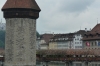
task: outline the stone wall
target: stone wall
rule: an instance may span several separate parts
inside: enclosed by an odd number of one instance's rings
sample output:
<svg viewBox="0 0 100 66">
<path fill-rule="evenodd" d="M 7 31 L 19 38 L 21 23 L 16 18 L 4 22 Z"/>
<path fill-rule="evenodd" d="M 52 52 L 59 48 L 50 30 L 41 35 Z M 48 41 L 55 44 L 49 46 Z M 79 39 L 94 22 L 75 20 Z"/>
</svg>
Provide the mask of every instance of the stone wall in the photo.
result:
<svg viewBox="0 0 100 66">
<path fill-rule="evenodd" d="M 32 66 L 36 65 L 36 20 L 27 18 L 12 18 L 8 19 L 7 17 L 6 22 L 6 39 L 5 52 L 5 56 L 6 54 L 5 59 L 5 66 Z"/>
</svg>

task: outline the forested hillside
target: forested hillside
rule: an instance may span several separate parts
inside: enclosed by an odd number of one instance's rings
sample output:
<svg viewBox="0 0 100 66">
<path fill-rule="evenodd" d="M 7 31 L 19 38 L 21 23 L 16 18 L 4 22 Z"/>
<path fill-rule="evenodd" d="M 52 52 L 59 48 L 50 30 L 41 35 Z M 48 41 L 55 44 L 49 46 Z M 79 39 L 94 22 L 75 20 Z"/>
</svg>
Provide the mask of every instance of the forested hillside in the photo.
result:
<svg viewBox="0 0 100 66">
<path fill-rule="evenodd" d="M 0 48 L 4 48 L 5 46 L 5 31 L 4 30 L 0 30 Z"/>
</svg>

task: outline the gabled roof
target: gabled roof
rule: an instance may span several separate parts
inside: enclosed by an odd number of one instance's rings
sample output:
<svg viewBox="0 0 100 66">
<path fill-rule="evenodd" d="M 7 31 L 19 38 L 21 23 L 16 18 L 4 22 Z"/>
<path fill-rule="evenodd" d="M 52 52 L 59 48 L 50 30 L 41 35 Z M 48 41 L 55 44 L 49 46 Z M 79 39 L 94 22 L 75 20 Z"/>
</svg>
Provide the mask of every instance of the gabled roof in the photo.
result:
<svg viewBox="0 0 100 66">
<path fill-rule="evenodd" d="M 51 38 L 50 42 L 57 42 L 55 41 L 59 42 L 66 41 L 71 41 L 74 37 L 74 33 L 68 33 L 64 34 L 55 34 L 54 37 Z"/>
<path fill-rule="evenodd" d="M 83 36 L 83 40 L 100 40 L 100 24 L 97 24 L 90 32 L 86 33 L 84 37 Z"/>
<path fill-rule="evenodd" d="M 83 30 L 78 30 L 80 31 L 75 32 L 75 34 L 81 34 L 83 37 L 85 33 L 86 35 L 87 31 Z"/>
<path fill-rule="evenodd" d="M 45 40 L 46 44 L 49 42 L 50 38 L 51 38 L 55 35 L 51 34 L 45 34 L 41 35 L 40 39 Z"/>
<path fill-rule="evenodd" d="M 7 0 L 5 4 L 2 9 L 2 10 L 6 9 L 15 8 L 19 8 L 32 9 L 40 11 L 40 9 L 36 2 L 34 1 L 36 0 Z"/>
<path fill-rule="evenodd" d="M 87 32 L 84 30 L 80 30 L 75 33 L 77 34 L 83 34 Z"/>
<path fill-rule="evenodd" d="M 100 24 L 97 24 L 92 30 L 86 33 L 86 35 L 91 35 L 89 34 L 93 35 L 98 33 L 99 35 L 100 33 Z"/>
<path fill-rule="evenodd" d="M 92 34 L 99 33 L 100 35 L 100 24 L 98 24 L 89 32 Z"/>
</svg>

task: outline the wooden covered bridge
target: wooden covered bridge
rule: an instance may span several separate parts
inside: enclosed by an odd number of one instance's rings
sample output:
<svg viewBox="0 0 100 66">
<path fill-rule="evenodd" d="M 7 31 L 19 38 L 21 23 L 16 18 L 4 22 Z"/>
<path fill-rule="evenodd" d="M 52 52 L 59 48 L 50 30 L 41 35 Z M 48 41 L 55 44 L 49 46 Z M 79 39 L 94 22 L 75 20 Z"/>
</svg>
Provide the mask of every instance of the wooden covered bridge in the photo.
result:
<svg viewBox="0 0 100 66">
<path fill-rule="evenodd" d="M 37 60 L 40 61 L 100 61 L 100 49 L 67 49 L 65 50 L 38 50 L 37 53 Z"/>
<path fill-rule="evenodd" d="M 37 50 L 37 56 L 36 54 L 37 58 L 37 61 L 100 61 L 100 49 L 68 49 L 64 50 Z M 0 50 L 0 55 L 3 55 L 4 56 L 4 50 L 2 50 L 1 52 Z M 4 61 L 4 57 L 1 57 L 0 56 L 0 61 Z"/>
</svg>

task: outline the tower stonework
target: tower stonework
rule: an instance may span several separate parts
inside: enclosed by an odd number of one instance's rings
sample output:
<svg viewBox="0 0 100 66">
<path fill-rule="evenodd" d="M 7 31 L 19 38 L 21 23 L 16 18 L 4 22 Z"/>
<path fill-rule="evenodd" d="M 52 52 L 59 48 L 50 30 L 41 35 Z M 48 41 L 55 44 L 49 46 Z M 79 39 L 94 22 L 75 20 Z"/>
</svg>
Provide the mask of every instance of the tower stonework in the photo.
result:
<svg viewBox="0 0 100 66">
<path fill-rule="evenodd" d="M 2 9 L 3 13 L 4 13 L 4 17 L 6 20 L 6 38 L 5 42 L 6 40 L 5 45 L 5 64 L 3 65 L 8 66 L 36 66 L 36 20 L 39 16 L 39 12 L 41 11 L 39 7 L 35 1 L 36 0 L 7 0 L 5 4 Z"/>
</svg>

